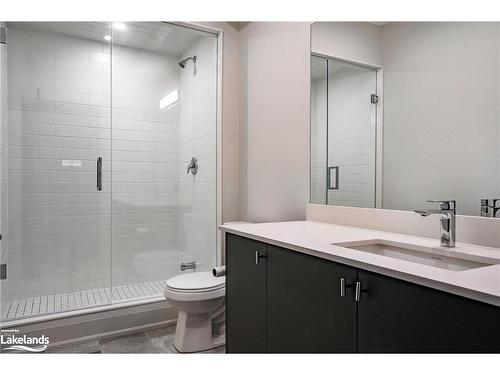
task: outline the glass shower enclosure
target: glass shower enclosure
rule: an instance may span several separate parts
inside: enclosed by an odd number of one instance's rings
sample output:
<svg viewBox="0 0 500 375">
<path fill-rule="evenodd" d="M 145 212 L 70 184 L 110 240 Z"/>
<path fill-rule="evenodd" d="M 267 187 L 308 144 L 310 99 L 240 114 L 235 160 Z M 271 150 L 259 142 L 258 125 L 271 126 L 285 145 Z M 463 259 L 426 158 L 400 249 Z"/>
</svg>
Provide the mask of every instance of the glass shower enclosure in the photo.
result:
<svg viewBox="0 0 500 375">
<path fill-rule="evenodd" d="M 310 203 L 373 208 L 376 204 L 376 160 L 377 104 L 377 72 L 375 68 L 327 57 L 312 55 L 311 60 L 311 166 Z"/>
<path fill-rule="evenodd" d="M 7 35 L 5 43 L 0 44 L 1 160 L 1 245 L 0 260 L 5 278 L 0 281 L 1 306 L 1 322 L 10 324 L 27 319 L 49 318 L 55 314 L 78 313 L 80 309 L 105 308 L 118 304 L 137 303 L 162 297 L 166 280 L 180 272 L 179 267 L 182 262 L 196 261 L 197 270 L 208 270 L 215 265 L 217 248 L 216 230 L 217 220 L 216 198 L 217 182 L 217 35 L 185 26 L 160 22 L 11 22 L 0 25 Z"/>
</svg>

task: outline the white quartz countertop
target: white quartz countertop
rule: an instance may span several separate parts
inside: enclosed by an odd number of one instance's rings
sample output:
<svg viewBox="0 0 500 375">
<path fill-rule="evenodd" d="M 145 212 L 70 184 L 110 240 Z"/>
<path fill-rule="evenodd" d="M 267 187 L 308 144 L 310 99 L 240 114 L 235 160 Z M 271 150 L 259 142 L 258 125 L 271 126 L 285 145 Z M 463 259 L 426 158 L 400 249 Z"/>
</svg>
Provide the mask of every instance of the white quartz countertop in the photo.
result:
<svg viewBox="0 0 500 375">
<path fill-rule="evenodd" d="M 500 249 L 461 243 L 457 243 L 455 248 L 447 249 L 440 246 L 439 240 L 415 236 L 373 230 L 349 226 L 330 224 L 312 221 L 297 221 L 293 222 L 255 223 L 227 223 L 219 227 L 222 231 L 231 233 L 337 262 L 448 292 L 495 305 L 500 306 Z M 366 252 L 333 245 L 335 243 L 361 241 L 374 239 L 399 242 L 419 246 L 435 248 L 437 252 L 460 253 L 461 257 L 476 256 L 487 258 L 493 263 L 499 263 L 478 268 L 456 271 L 421 264 Z"/>
</svg>

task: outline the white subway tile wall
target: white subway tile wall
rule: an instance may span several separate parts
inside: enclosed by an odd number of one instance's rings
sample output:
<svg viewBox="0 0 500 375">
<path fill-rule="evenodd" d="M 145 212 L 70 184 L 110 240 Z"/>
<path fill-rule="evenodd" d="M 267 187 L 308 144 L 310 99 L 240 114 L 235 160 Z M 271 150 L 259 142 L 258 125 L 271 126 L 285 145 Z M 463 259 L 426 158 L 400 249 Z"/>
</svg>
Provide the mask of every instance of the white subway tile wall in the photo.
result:
<svg viewBox="0 0 500 375">
<path fill-rule="evenodd" d="M 180 73 L 177 58 L 150 51 L 118 45 L 114 45 L 112 59 L 112 129 L 112 285 L 121 285 L 167 279 L 178 272 L 182 256 L 179 241 L 178 227 L 179 223 L 179 104 L 166 110 L 160 109 L 159 101 L 166 95 L 174 90 L 178 90 Z"/>
<path fill-rule="evenodd" d="M 9 274 L 4 294 L 8 300 L 21 299 L 168 279 L 179 272 L 179 262 L 196 259 L 201 270 L 214 266 L 216 253 L 216 37 L 200 37 L 180 56 L 170 56 L 150 50 L 113 45 L 112 66 L 109 57 L 109 46 L 106 42 L 10 27 L 8 56 L 9 156 L 9 205 L 8 252 Z M 180 102 L 166 110 L 160 109 L 159 101 L 173 90 L 179 90 Z M 103 157 L 103 191 L 96 190 L 96 157 Z M 186 54 L 197 54 L 196 74 L 191 63 L 181 70 L 177 62 Z M 191 156 L 198 156 L 200 167 L 196 177 L 185 173 Z"/>
<path fill-rule="evenodd" d="M 108 183 L 100 193 L 96 188 L 96 160 L 100 155 L 104 160 L 104 181 L 110 181 L 110 141 L 111 137 L 110 96 L 110 61 L 93 62 L 94 53 L 109 54 L 109 44 L 81 38 L 27 30 L 9 26 L 7 59 L 8 95 L 8 230 L 6 238 L 8 242 L 8 278 L 3 292 L 8 300 L 28 298 L 111 286 L 111 187 Z"/>
<path fill-rule="evenodd" d="M 199 39 L 181 55 L 182 59 L 195 55 L 197 56 L 196 65 L 189 64 L 181 71 L 180 82 L 181 103 L 180 110 L 180 209 L 179 232 L 180 248 L 187 254 L 196 259 L 198 270 L 210 270 L 215 266 L 216 258 L 216 158 L 216 114 L 217 60 L 216 37 Z M 193 156 L 197 157 L 199 164 L 199 169 L 195 176 L 186 173 L 187 165 Z"/>
<path fill-rule="evenodd" d="M 375 70 L 347 63 L 330 60 L 329 65 L 328 100 L 328 159 L 329 166 L 339 166 L 339 190 L 328 190 L 328 203 L 343 206 L 350 206 L 370 208 L 375 206 L 375 128 L 376 124 L 375 113 L 375 106 L 370 101 L 370 95 L 376 92 L 376 74 Z"/>
</svg>

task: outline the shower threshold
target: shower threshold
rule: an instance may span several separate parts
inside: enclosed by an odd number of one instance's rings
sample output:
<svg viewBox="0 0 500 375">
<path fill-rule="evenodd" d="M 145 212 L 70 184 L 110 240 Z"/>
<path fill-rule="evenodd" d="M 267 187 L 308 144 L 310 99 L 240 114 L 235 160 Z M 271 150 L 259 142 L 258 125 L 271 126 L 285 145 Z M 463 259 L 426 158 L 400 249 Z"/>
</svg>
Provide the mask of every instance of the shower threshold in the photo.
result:
<svg viewBox="0 0 500 375">
<path fill-rule="evenodd" d="M 84 310 L 94 310 L 99 307 L 103 309 L 113 308 L 117 306 L 132 302 L 140 302 L 145 299 L 156 298 L 160 300 L 164 300 L 164 290 L 166 286 L 166 281 L 154 281 L 141 283 L 73 292 L 8 301 L 2 313 L 2 326 L 20 320 L 26 321 L 27 319 L 34 318 L 38 321 L 42 318 L 52 319 L 55 314 L 74 315 L 79 314 Z"/>
</svg>

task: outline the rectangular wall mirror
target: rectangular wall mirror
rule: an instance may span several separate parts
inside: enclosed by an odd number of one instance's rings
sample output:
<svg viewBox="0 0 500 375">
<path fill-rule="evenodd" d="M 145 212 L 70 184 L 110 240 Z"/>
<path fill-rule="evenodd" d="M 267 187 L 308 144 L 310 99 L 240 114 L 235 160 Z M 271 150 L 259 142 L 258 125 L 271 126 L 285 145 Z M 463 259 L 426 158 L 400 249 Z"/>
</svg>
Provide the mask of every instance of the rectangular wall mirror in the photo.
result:
<svg viewBox="0 0 500 375">
<path fill-rule="evenodd" d="M 311 63 L 311 174 L 310 203 L 358 207 L 409 210 L 433 206 L 426 200 L 439 199 L 456 199 L 458 214 L 492 217 L 500 217 L 500 23 L 410 22 L 391 23 L 327 22 L 312 24 Z"/>
</svg>

